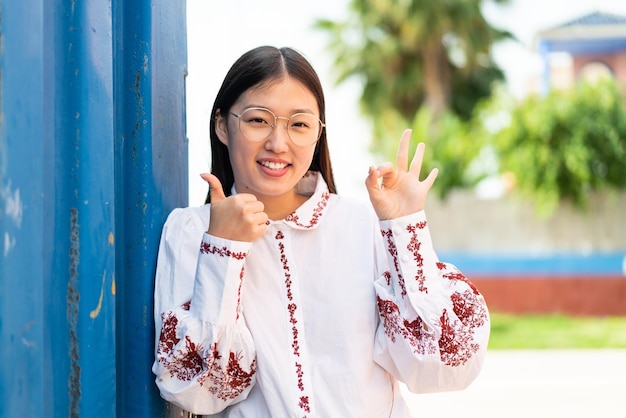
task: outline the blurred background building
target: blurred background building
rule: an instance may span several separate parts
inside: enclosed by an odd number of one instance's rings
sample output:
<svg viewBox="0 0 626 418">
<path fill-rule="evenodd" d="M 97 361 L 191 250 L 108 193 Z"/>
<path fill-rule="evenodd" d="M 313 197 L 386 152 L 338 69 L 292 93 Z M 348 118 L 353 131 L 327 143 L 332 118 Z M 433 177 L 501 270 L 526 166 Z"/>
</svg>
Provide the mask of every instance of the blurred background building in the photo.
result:
<svg viewBox="0 0 626 418">
<path fill-rule="evenodd" d="M 561 89 L 569 88 L 578 80 L 595 81 L 603 77 L 611 77 L 619 83 L 626 84 L 626 17 L 602 12 L 593 12 L 549 29 L 538 32 L 535 36 L 535 48 L 540 55 L 543 63 L 543 70 L 542 74 L 532 79 L 529 86 L 529 91 L 545 93 L 552 88 Z"/>
</svg>

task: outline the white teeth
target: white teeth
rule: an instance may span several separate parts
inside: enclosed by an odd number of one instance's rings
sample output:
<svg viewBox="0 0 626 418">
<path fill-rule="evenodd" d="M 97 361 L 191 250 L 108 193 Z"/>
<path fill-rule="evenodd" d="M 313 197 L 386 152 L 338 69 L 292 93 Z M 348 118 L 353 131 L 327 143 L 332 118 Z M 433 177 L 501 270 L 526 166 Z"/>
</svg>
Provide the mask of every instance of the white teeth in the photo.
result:
<svg viewBox="0 0 626 418">
<path fill-rule="evenodd" d="M 267 161 L 261 161 L 260 164 L 272 170 L 280 170 L 284 169 L 287 165 L 286 163 L 279 163 Z"/>
</svg>

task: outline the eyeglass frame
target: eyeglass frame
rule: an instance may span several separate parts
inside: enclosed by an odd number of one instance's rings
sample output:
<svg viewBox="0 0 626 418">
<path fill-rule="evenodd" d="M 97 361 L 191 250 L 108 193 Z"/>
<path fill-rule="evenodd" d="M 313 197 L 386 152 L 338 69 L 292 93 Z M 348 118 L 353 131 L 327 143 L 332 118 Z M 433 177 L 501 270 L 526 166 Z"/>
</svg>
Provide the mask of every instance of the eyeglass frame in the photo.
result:
<svg viewBox="0 0 626 418">
<path fill-rule="evenodd" d="M 276 127 L 279 119 L 283 119 L 287 121 L 286 128 L 287 134 L 289 138 L 292 143 L 298 146 L 309 146 L 315 144 L 321 138 L 322 132 L 326 125 L 321 119 L 314 114 L 310 113 L 303 112 L 299 112 L 292 114 L 289 118 L 281 116 L 277 116 L 274 112 L 267 108 L 261 107 L 251 107 L 245 109 L 239 114 L 229 111 L 230 114 L 238 119 L 238 126 L 239 130 L 244 137 L 250 141 L 255 142 L 261 142 L 267 139 L 272 133 Z M 270 127 L 270 131 L 267 136 L 262 139 L 255 141 L 248 138 L 244 135 L 241 126 L 241 115 L 250 110 L 261 110 L 266 111 L 273 115 L 275 119 L 274 123 Z M 314 141 L 309 144 L 302 145 L 295 142 L 291 136 L 289 132 L 289 122 L 293 117 L 298 115 L 307 115 L 314 116 L 318 120 L 320 128 L 317 137 Z"/>
</svg>

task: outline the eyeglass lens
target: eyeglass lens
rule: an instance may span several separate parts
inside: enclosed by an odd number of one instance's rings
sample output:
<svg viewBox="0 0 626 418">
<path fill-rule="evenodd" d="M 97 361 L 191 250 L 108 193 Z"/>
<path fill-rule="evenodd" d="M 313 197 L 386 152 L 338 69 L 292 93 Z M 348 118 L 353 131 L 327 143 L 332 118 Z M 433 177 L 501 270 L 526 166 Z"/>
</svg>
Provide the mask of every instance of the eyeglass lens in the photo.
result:
<svg viewBox="0 0 626 418">
<path fill-rule="evenodd" d="M 275 125 L 282 126 L 282 122 L 278 122 L 278 119 L 284 121 L 288 118 L 281 117 L 277 117 L 270 111 L 266 109 L 256 108 L 251 108 L 244 111 L 239 118 L 239 125 L 242 133 L 249 141 L 261 141 L 267 138 L 271 133 Z M 321 122 L 318 117 L 312 114 L 304 113 L 298 113 L 293 115 L 286 121 L 288 135 L 295 144 L 303 146 L 315 143 L 319 138 L 321 131 Z"/>
</svg>

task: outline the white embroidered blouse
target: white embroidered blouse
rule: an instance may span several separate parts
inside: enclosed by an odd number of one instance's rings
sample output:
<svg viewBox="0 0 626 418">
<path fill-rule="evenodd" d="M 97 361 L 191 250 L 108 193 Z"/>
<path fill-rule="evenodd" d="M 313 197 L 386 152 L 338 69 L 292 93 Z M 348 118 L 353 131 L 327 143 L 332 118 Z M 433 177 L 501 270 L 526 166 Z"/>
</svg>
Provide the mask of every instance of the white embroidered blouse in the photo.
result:
<svg viewBox="0 0 626 418">
<path fill-rule="evenodd" d="M 298 187 L 313 194 L 299 209 L 281 221 L 270 221 L 266 233 L 254 243 L 231 241 L 207 235 L 210 205 L 173 210 L 163 229 L 158 259 L 155 296 L 156 354 L 153 370 L 162 397 L 193 413 L 219 417 L 274 418 L 291 417 L 409 418 L 410 413 L 397 385 L 403 381 L 413 393 L 463 389 L 471 383 L 481 369 L 489 334 L 489 317 L 485 301 L 474 286 L 453 266 L 437 260 L 423 211 L 390 221 L 378 221 L 370 206 L 331 194 L 319 173 L 309 173 Z"/>
</svg>

